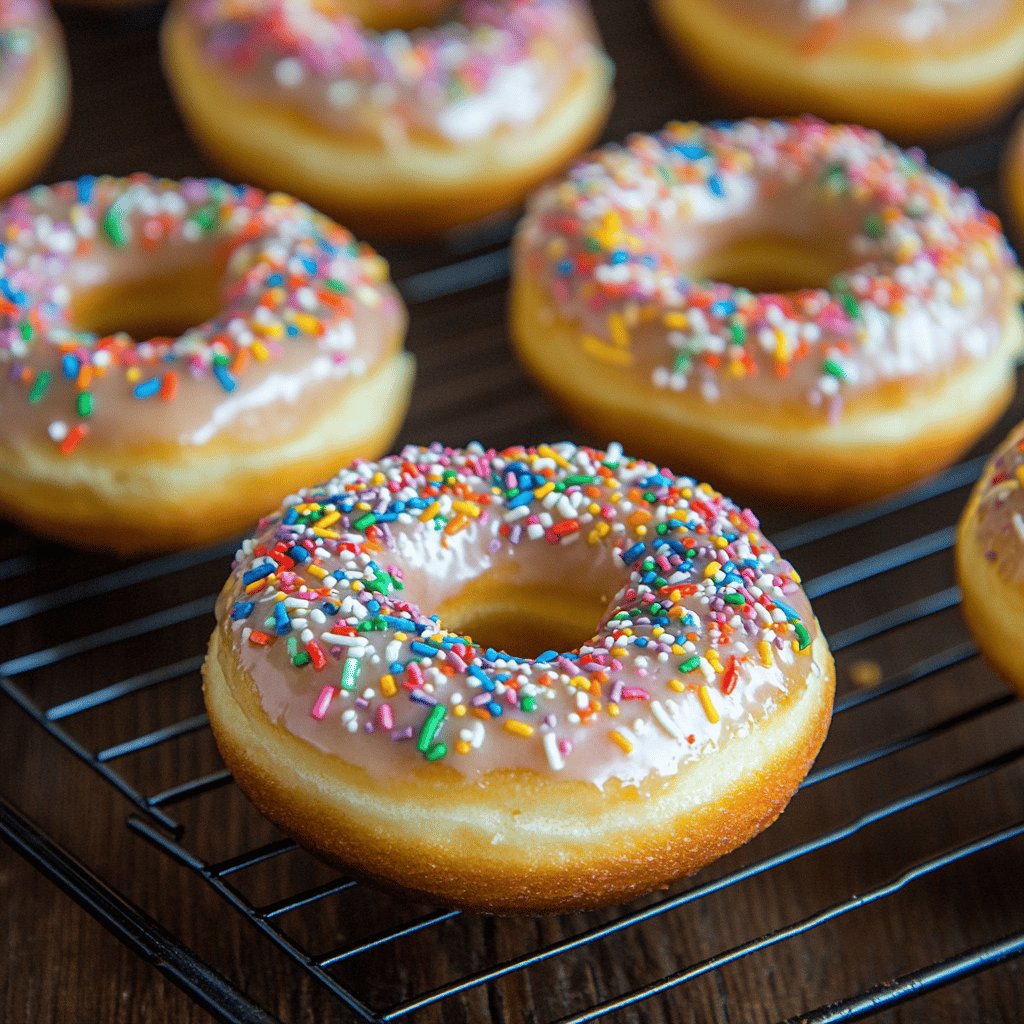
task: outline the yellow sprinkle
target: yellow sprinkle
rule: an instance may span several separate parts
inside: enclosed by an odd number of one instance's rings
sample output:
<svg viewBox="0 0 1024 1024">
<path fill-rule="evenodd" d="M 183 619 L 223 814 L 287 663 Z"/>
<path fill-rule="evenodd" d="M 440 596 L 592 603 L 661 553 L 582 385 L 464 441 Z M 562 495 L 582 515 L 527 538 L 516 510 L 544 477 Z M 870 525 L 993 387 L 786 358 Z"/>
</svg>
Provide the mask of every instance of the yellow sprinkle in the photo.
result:
<svg viewBox="0 0 1024 1024">
<path fill-rule="evenodd" d="M 712 561 L 706 566 L 703 575 L 706 580 L 716 575 L 721 569 L 721 565 L 716 561 Z"/>
<path fill-rule="evenodd" d="M 260 341 L 256 340 L 250 345 L 250 350 L 254 358 L 260 362 L 264 362 L 268 360 L 270 355 L 269 351 L 265 345 Z"/>
<path fill-rule="evenodd" d="M 538 454 L 545 458 L 550 458 L 560 467 L 564 469 L 571 468 L 570 463 L 556 451 L 547 444 L 539 444 L 537 450 Z"/>
<path fill-rule="evenodd" d="M 276 576 L 271 576 L 264 579 L 254 581 L 245 587 L 245 591 L 247 594 L 256 592 L 262 589 L 276 580 Z"/>
<path fill-rule="evenodd" d="M 454 510 L 472 518 L 476 518 L 480 516 L 482 510 L 478 504 L 468 501 L 455 501 L 451 504 Z"/>
<path fill-rule="evenodd" d="M 541 500 L 554 491 L 555 487 L 554 482 L 548 481 L 534 491 L 534 495 L 537 500 Z"/>
<path fill-rule="evenodd" d="M 1024 489 L 1024 464 L 1023 464 L 1017 468 L 1016 473 L 1017 480 L 1020 486 Z"/>
<path fill-rule="evenodd" d="M 625 349 L 629 347 L 631 342 L 629 334 L 622 319 L 621 315 L 613 313 L 608 316 L 608 326 L 611 339 L 614 345 L 621 349 Z"/>
<path fill-rule="evenodd" d="M 505 719 L 504 724 L 505 731 L 524 738 L 532 736 L 535 730 L 533 726 L 525 722 L 514 719 Z"/>
<path fill-rule="evenodd" d="M 657 638 L 664 634 L 664 628 L 660 626 L 655 626 L 652 631 L 652 636 Z"/>
<path fill-rule="evenodd" d="M 341 534 L 337 531 L 323 528 L 318 524 L 313 530 L 315 536 L 326 539 L 335 540 L 340 540 Z"/>
<path fill-rule="evenodd" d="M 587 354 L 601 361 L 620 366 L 629 366 L 633 364 L 634 358 L 631 352 L 627 350 L 610 346 L 593 336 L 585 335 L 581 340 L 581 346 Z"/>
<path fill-rule="evenodd" d="M 341 513 L 335 509 L 322 517 L 316 524 L 318 528 L 326 528 L 331 526 L 341 518 Z"/>
<path fill-rule="evenodd" d="M 408 639 L 408 635 L 404 632 L 396 632 L 393 638 L 398 641 L 403 642 Z"/>
<path fill-rule="evenodd" d="M 460 740 L 456 742 L 455 748 L 457 753 L 462 754 L 468 754 L 471 749 L 471 745 L 468 741 Z"/>
<path fill-rule="evenodd" d="M 758 650 L 760 661 L 763 667 L 770 667 L 773 663 L 773 658 L 771 645 L 767 640 L 763 640 L 758 643 Z"/>
<path fill-rule="evenodd" d="M 630 755 L 634 748 L 633 744 L 619 729 L 613 729 L 608 734 L 610 739 L 619 746 L 626 755 Z"/>
<path fill-rule="evenodd" d="M 689 326 L 688 318 L 686 314 L 680 311 L 671 311 L 665 313 L 663 320 L 664 324 L 671 329 L 684 330 Z"/>
<path fill-rule="evenodd" d="M 590 690 L 590 679 L 581 675 L 573 676 L 569 681 L 570 685 L 578 689 L 588 691 Z"/>
<path fill-rule="evenodd" d="M 717 673 L 723 673 L 723 668 L 717 650 L 710 648 L 707 652 L 707 659 Z"/>
<path fill-rule="evenodd" d="M 611 702 L 608 706 L 608 714 L 613 717 L 617 717 L 620 713 L 620 709 L 618 705 Z"/>
<path fill-rule="evenodd" d="M 712 724 L 716 724 L 720 721 L 720 717 L 716 709 L 711 696 L 708 686 L 703 684 L 699 687 L 698 694 L 704 711 L 708 719 Z"/>
<path fill-rule="evenodd" d="M 463 704 L 458 704 L 453 707 L 452 711 L 455 717 L 464 717 L 467 712 L 466 706 Z"/>
<path fill-rule="evenodd" d="M 358 580 L 354 580 L 350 585 L 352 590 L 358 592 L 363 590 L 364 588 L 362 581 Z"/>
<path fill-rule="evenodd" d="M 670 679 L 668 684 L 671 689 L 678 693 L 683 693 L 686 689 L 686 684 L 677 678 Z"/>
<path fill-rule="evenodd" d="M 728 546 L 729 542 L 725 537 L 717 536 L 713 538 L 712 542 L 715 547 L 720 549 L 724 548 Z"/>
<path fill-rule="evenodd" d="M 389 698 L 395 695 L 397 691 L 397 686 L 393 675 L 389 674 L 381 675 L 380 683 L 381 691 L 384 696 Z"/>
<path fill-rule="evenodd" d="M 627 649 L 620 646 L 616 646 L 611 649 L 611 654 L 616 657 L 621 657 L 627 655 Z"/>
<path fill-rule="evenodd" d="M 420 514 L 419 519 L 420 522 L 428 522 L 437 516 L 441 510 L 441 506 L 440 502 L 434 501 Z"/>
<path fill-rule="evenodd" d="M 319 579 L 323 579 L 328 575 L 328 571 L 320 566 L 312 564 L 306 566 L 306 570 L 312 575 Z"/>
<path fill-rule="evenodd" d="M 127 381 L 133 384 L 138 382 L 141 378 L 141 370 L 137 367 L 130 367 L 126 372 L 125 376 Z"/>
</svg>

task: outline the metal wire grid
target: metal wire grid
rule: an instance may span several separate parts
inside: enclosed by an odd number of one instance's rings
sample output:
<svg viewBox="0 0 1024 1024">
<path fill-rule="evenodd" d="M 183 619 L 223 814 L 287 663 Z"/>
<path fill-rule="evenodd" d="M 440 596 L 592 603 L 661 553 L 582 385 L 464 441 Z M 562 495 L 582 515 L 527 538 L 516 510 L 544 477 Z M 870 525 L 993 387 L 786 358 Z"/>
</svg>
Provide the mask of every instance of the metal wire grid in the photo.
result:
<svg viewBox="0 0 1024 1024">
<path fill-rule="evenodd" d="M 243 872 L 295 850 L 291 840 L 277 840 L 211 863 L 198 856 L 176 809 L 213 790 L 231 785 L 229 773 L 221 769 L 157 791 L 140 791 L 118 770 L 117 762 L 129 754 L 176 742 L 208 726 L 201 714 L 96 750 L 84 747 L 66 727 L 76 716 L 134 695 L 142 698 L 156 685 L 181 677 L 194 677 L 201 662 L 201 653 L 106 685 L 74 698 L 44 707 L 32 696 L 32 673 L 86 653 L 100 655 L 108 646 L 210 615 L 214 595 L 208 594 L 109 628 L 38 649 L 0 664 L 0 688 L 56 740 L 83 760 L 135 806 L 129 827 L 197 874 L 359 1018 L 380 1023 L 414 1018 L 417 1012 L 580 949 L 769 872 L 887 822 L 910 809 L 1005 770 L 1024 757 L 1023 745 L 938 779 L 909 794 L 868 808 L 855 818 L 795 846 L 701 882 L 646 907 L 511 960 L 451 981 L 389 1007 L 371 1007 L 330 973 L 331 968 L 429 931 L 460 915 L 450 911 L 435 912 L 354 944 L 325 951 L 310 951 L 291 938 L 282 920 L 289 912 L 349 893 L 357 884 L 343 877 L 257 906 L 233 883 Z M 873 888 L 630 991 L 606 996 L 605 1000 L 558 1023 L 581 1024 L 648 999 L 888 897 L 920 879 L 1024 835 L 1024 819 L 982 836 L 970 838 L 905 867 L 898 875 Z M 834 1004 L 799 1017 L 800 1021 L 848 1021 L 1024 953 L 1024 929 Z M 98 599 L 144 582 L 190 571 L 203 562 L 225 562 L 232 546 L 150 560 L 0 608 L 0 624 L 13 625 L 43 613 Z M 967 486 L 979 474 L 980 458 L 959 465 L 914 492 L 862 509 L 815 521 L 776 535 L 786 553 L 807 551 L 896 512 L 908 513 Z M 817 601 L 947 552 L 955 539 L 951 523 L 809 579 L 806 590 Z M 937 722 L 814 769 L 802 786 L 803 791 L 955 730 L 1013 703 L 1009 691 Z M 959 597 L 956 587 L 947 586 L 878 614 L 830 631 L 831 647 L 838 653 L 955 607 Z M 870 690 L 854 690 L 836 703 L 837 720 L 977 657 L 973 643 L 961 640 L 904 668 Z M 0 577 L 31 572 L 32 560 L 19 557 L 0 563 Z M 220 1007 L 227 1020 L 251 1020 Z"/>
<path fill-rule="evenodd" d="M 482 987 L 500 985 L 511 977 L 605 939 L 624 938 L 629 930 L 843 842 L 864 831 L 893 822 L 901 814 L 987 778 L 999 780 L 1024 758 L 1022 745 L 936 779 L 910 793 L 869 807 L 848 821 L 783 850 L 689 886 L 656 902 L 494 966 L 459 977 L 389 1006 L 371 1006 L 329 972 L 335 967 L 390 948 L 400 940 L 428 940 L 432 929 L 461 917 L 456 911 L 435 911 L 363 940 L 326 951 L 310 951 L 292 936 L 283 918 L 293 911 L 350 895 L 358 884 L 342 877 L 258 905 L 247 898 L 234 879 L 297 849 L 290 840 L 278 839 L 212 862 L 200 856 L 179 811 L 209 793 L 233 785 L 224 768 L 152 791 L 136 787 L 117 766 L 131 754 L 174 746 L 209 727 L 201 713 L 94 750 L 77 739 L 70 727 L 77 717 L 134 697 L 142 701 L 157 685 L 195 679 L 203 657 L 199 650 L 176 661 L 111 681 L 85 694 L 49 704 L 33 695 L 32 674 L 80 656 L 99 658 L 111 646 L 210 617 L 215 596 L 211 591 L 180 603 L 0 662 L 0 689 L 55 740 L 87 764 L 136 809 L 127 821 L 131 829 L 201 878 L 360 1020 L 375 1022 L 402 1021 Z M 17 809 L 0 802 L 0 833 L 50 874 L 137 951 L 172 965 L 171 977 L 223 1020 L 257 1024 L 270 1018 L 220 980 L 136 907 L 122 903 L 117 888 L 85 875 L 71 857 L 26 826 Z M 639 1004 L 890 897 L 920 880 L 1024 836 L 1023 818 L 982 836 L 971 837 L 907 865 L 886 882 L 629 991 L 603 994 L 599 1002 L 556 1023 L 581 1024 Z M 858 1019 L 1024 953 L 1024 928 L 792 1019 L 811 1024 Z M 203 565 L 226 563 L 235 545 L 147 560 L 0 607 L 0 628 L 23 625 L 44 614 L 103 600 L 149 582 L 187 578 Z M 893 515 L 923 508 L 970 485 L 984 461 L 978 458 L 961 464 L 911 492 L 774 534 L 777 545 L 795 559 Z M 952 548 L 955 528 L 951 522 L 817 575 L 805 584 L 810 597 L 820 600 L 917 565 Z M 407 277 L 399 286 L 410 306 L 504 279 L 508 272 L 507 230 L 500 228 L 481 246 L 479 237 L 445 265 Z M 812 770 L 801 791 L 885 760 L 934 738 L 950 735 L 1014 702 L 1006 693 L 833 762 Z M 874 616 L 850 621 L 828 631 L 833 652 L 847 651 L 956 608 L 958 588 L 946 585 Z M 836 703 L 837 721 L 977 658 L 974 643 L 960 640 L 898 670 L 873 688 L 849 692 Z M 990 176 L 1002 142 L 1001 133 L 933 156 L 933 162 L 965 182 Z M 37 557 L 30 552 L 0 560 L 0 580 L 15 580 L 37 571 Z"/>
</svg>

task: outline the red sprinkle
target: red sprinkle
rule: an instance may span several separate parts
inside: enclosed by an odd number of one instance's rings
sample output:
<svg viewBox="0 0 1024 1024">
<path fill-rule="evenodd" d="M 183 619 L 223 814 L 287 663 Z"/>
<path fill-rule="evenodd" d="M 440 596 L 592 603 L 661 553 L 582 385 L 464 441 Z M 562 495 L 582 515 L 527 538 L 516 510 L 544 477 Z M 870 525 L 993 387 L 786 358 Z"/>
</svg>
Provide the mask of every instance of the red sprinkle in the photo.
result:
<svg viewBox="0 0 1024 1024">
<path fill-rule="evenodd" d="M 73 453 L 79 444 L 88 433 L 88 425 L 81 423 L 72 427 L 58 448 L 61 455 L 69 455 Z"/>
</svg>

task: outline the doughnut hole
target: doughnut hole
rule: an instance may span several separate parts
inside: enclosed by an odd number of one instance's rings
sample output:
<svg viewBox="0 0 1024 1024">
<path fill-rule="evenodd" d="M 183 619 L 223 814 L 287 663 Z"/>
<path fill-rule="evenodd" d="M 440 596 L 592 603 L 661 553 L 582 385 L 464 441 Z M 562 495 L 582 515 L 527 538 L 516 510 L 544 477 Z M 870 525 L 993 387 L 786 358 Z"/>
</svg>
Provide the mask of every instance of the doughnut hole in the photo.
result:
<svg viewBox="0 0 1024 1024">
<path fill-rule="evenodd" d="M 420 28 L 434 28 L 451 14 L 456 6 L 451 0 L 393 0 L 383 3 L 378 0 L 323 0 L 315 5 L 329 17 L 348 16 L 356 18 L 365 28 L 380 32 L 395 31 L 409 31 Z"/>
<path fill-rule="evenodd" d="M 70 324 L 74 329 L 104 336 L 121 331 L 138 340 L 179 336 L 188 329 L 213 318 L 223 307 L 221 293 L 225 268 L 223 259 L 212 252 L 205 253 L 190 247 L 179 265 L 167 266 L 148 272 L 146 267 L 135 268 L 121 267 L 111 279 L 99 284 L 89 284 L 74 288 L 69 305 Z"/>
<path fill-rule="evenodd" d="M 848 242 L 838 235 L 827 245 L 801 237 L 778 234 L 737 237 L 706 253 L 685 267 L 686 273 L 697 279 L 718 281 L 754 292 L 775 294 L 811 289 L 828 289 L 834 275 L 851 268 L 853 261 Z"/>
<path fill-rule="evenodd" d="M 563 546 L 531 543 L 503 548 L 489 556 L 485 536 L 468 537 L 461 544 L 459 534 L 423 559 L 401 558 L 406 588 L 405 600 L 414 601 L 424 613 L 436 615 L 447 630 L 471 637 L 478 646 L 493 648 L 521 658 L 533 658 L 545 651 L 571 652 L 592 639 L 600 629 L 628 581 L 629 573 L 613 556 L 610 544 L 588 544 L 584 539 Z"/>
</svg>

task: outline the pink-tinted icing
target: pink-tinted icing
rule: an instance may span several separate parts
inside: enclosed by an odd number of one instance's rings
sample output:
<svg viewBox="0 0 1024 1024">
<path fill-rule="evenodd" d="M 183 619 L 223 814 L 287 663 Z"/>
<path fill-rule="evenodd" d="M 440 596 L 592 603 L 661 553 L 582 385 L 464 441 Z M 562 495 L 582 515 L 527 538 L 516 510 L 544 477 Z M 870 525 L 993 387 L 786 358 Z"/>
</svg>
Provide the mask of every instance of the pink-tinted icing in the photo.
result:
<svg viewBox="0 0 1024 1024">
<path fill-rule="evenodd" d="M 166 181 L 139 175 L 129 179 L 99 178 L 35 188 L 10 199 L 0 211 L 0 409 L 7 444 L 62 443 L 72 430 L 84 435 L 81 443 L 110 449 L 157 444 L 199 446 L 223 437 L 254 443 L 292 438 L 321 402 L 386 361 L 400 343 L 405 314 L 382 259 L 340 227 L 295 199 L 211 180 Z M 136 341 L 124 333 L 100 337 L 75 325 L 71 311 L 76 294 L 118 283 L 149 280 L 196 264 L 209 263 L 211 276 L 219 275 L 220 308 L 212 318 L 175 337 Z"/>
<path fill-rule="evenodd" d="M 717 5 L 734 16 L 793 41 L 795 49 L 807 46 L 814 51 L 847 43 L 869 42 L 896 38 L 910 45 L 928 46 L 937 42 L 953 40 L 959 42 L 991 32 L 1014 10 L 1016 0 L 765 0 L 715 0 Z"/>
<path fill-rule="evenodd" d="M 674 123 L 657 135 L 633 135 L 625 147 L 607 147 L 576 165 L 565 180 L 547 187 L 532 202 L 516 238 L 517 272 L 539 282 L 555 315 L 581 324 L 581 358 L 605 363 L 655 389 L 697 393 L 713 409 L 720 399 L 815 410 L 821 418 L 838 418 L 843 402 L 893 381 L 941 377 L 957 367 L 990 357 L 1003 340 L 1016 300 L 1015 263 L 995 217 L 983 210 L 974 194 L 927 167 L 919 153 L 901 151 L 873 131 L 804 119 L 796 121 L 749 120 L 710 126 Z M 733 243 L 781 235 L 822 262 L 823 287 L 764 293 L 695 278 L 701 264 Z"/>
<path fill-rule="evenodd" d="M 683 764 L 757 727 L 783 702 L 799 698 L 814 667 L 810 648 L 818 629 L 795 573 L 760 532 L 755 517 L 705 485 L 622 455 L 617 445 L 604 452 L 563 443 L 505 450 L 412 448 L 378 463 L 357 463 L 330 481 L 293 497 L 240 550 L 217 611 L 229 624 L 230 656 L 245 671 L 268 718 L 313 746 L 381 777 L 427 770 L 435 759 L 471 778 L 502 768 L 524 768 L 604 785 L 613 779 L 630 786 L 673 774 Z M 534 592 L 590 594 L 607 609 L 590 637 L 573 650 L 520 658 L 477 645 L 430 616 L 468 583 L 488 573 Z"/>
<path fill-rule="evenodd" d="M 987 466 L 980 487 L 976 517 L 975 536 L 987 559 L 994 564 L 999 574 L 1017 587 L 1024 599 L 1024 421 L 1015 428 L 1001 445 Z"/>
<path fill-rule="evenodd" d="M 600 51 L 595 28 L 584 0 L 464 0 L 456 5 L 453 20 L 410 32 L 369 32 L 353 16 L 308 3 L 291 0 L 192 0 L 183 8 L 207 60 L 225 75 L 225 85 L 270 103 L 301 112 L 329 131 L 382 138 L 388 145 L 397 145 L 409 132 L 425 132 L 456 143 L 481 138 L 505 128 L 523 129 L 539 120 L 581 70 L 606 61 Z"/>
<path fill-rule="evenodd" d="M 49 8 L 38 0 L 0 0 L 0 119 L 6 116 L 8 108 L 16 101 L 20 84 L 36 53 L 53 32 L 53 19 Z"/>
</svg>

